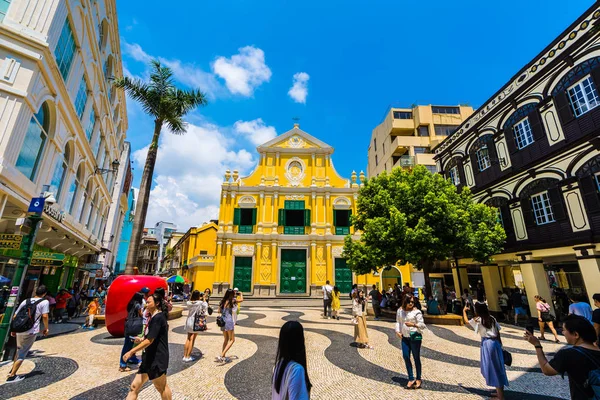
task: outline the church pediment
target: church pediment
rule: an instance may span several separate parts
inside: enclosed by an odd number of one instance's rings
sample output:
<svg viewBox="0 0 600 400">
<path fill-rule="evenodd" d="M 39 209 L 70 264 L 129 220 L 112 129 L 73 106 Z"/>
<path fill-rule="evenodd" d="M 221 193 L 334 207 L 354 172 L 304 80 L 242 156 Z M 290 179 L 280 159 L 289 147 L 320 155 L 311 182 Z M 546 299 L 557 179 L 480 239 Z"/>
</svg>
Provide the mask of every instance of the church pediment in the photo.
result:
<svg viewBox="0 0 600 400">
<path fill-rule="evenodd" d="M 256 149 L 260 152 L 275 151 L 282 150 L 280 151 L 308 150 L 327 153 L 333 153 L 333 148 L 332 147 L 300 129 L 296 123 L 293 129 L 283 134 L 278 136 L 270 141 L 261 145 Z"/>
</svg>

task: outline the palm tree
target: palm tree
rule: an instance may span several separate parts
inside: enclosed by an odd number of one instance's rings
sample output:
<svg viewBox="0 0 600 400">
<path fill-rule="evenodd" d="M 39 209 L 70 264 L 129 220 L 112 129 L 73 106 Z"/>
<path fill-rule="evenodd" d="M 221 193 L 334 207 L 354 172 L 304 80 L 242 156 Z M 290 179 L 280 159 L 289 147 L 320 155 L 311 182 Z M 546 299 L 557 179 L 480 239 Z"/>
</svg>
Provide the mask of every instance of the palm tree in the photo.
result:
<svg viewBox="0 0 600 400">
<path fill-rule="evenodd" d="M 132 274 L 137 263 L 138 250 L 141 240 L 147 212 L 152 181 L 157 155 L 160 133 L 165 124 L 173 134 L 181 135 L 186 132 L 187 124 L 183 119 L 186 114 L 194 109 L 207 103 L 205 95 L 199 90 L 183 90 L 176 87 L 172 78 L 173 74 L 170 68 L 164 66 L 157 60 L 152 60 L 149 82 L 139 80 L 126 77 L 115 79 L 114 86 L 125 90 L 133 100 L 139 102 L 146 113 L 154 118 L 154 131 L 152 141 L 149 147 L 141 181 L 141 185 L 137 202 L 133 230 L 126 263 L 125 274 Z"/>
</svg>

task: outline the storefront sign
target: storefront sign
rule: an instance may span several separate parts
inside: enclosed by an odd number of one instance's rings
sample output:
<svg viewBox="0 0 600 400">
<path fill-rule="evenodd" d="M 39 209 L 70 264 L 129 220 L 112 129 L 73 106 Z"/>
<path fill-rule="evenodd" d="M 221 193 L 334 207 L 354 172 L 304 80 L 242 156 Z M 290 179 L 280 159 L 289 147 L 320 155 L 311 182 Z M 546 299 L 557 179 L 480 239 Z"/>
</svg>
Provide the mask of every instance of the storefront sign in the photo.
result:
<svg viewBox="0 0 600 400">
<path fill-rule="evenodd" d="M 22 235 L 10 234 L 0 234 L 0 248 L 5 249 L 19 249 L 21 245 L 22 239 Z"/>
<path fill-rule="evenodd" d="M 43 270 L 43 274 L 46 275 L 50 274 L 49 273 L 50 267 L 46 266 Z"/>
<path fill-rule="evenodd" d="M 64 261 L 65 257 L 65 254 L 61 253 L 56 253 L 40 251 L 34 251 L 32 257 L 34 259 L 40 259 L 56 261 Z"/>
<path fill-rule="evenodd" d="M 62 212 L 48 203 L 47 202 L 44 206 L 44 212 L 52 218 L 59 222 L 62 222 L 64 216 Z"/>
</svg>

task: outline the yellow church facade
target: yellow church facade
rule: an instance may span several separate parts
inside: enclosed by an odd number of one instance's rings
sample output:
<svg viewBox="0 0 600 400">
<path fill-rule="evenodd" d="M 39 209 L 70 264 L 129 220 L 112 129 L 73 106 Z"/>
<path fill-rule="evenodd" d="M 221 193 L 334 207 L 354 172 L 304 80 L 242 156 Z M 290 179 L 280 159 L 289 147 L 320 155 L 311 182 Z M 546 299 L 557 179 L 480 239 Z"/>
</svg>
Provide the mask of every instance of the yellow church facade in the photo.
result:
<svg viewBox="0 0 600 400">
<path fill-rule="evenodd" d="M 216 253 L 214 262 L 213 293 L 221 293 L 227 289 L 236 287 L 244 293 L 261 297 L 292 296 L 321 297 L 321 287 L 328 280 L 348 294 L 353 284 L 387 286 L 386 282 L 403 282 L 402 277 L 410 279 L 409 267 L 392 267 L 391 271 L 358 276 L 351 272 L 342 256 L 344 239 L 348 234 L 356 235 L 349 219 L 356 211 L 356 202 L 361 181 L 365 179 L 362 171 L 358 180 L 355 171 L 349 180 L 340 176 L 334 168 L 331 157 L 334 151 L 332 147 L 303 131 L 295 124 L 293 129 L 258 147 L 259 161 L 254 171 L 247 177 L 240 177 L 237 171 L 226 171 L 221 194 L 218 228 L 216 234 Z"/>
</svg>

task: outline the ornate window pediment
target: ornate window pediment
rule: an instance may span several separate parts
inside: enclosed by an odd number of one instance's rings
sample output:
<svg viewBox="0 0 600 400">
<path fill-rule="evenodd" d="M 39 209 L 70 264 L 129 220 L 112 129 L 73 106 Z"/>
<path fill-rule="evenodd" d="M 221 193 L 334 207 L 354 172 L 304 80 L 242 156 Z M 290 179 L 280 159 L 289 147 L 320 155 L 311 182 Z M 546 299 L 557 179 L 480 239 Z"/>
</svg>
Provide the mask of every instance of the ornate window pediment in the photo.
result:
<svg viewBox="0 0 600 400">
<path fill-rule="evenodd" d="M 336 209 L 340 209 L 342 210 L 351 208 L 351 200 L 346 197 L 337 197 L 333 202 L 333 208 Z"/>
<path fill-rule="evenodd" d="M 285 170 L 285 176 L 288 181 L 290 186 L 301 186 L 302 181 L 306 175 L 306 166 L 302 159 L 297 157 L 293 157 L 286 163 Z"/>
</svg>

